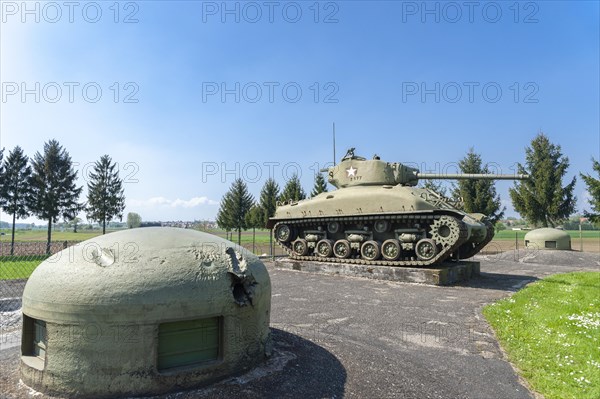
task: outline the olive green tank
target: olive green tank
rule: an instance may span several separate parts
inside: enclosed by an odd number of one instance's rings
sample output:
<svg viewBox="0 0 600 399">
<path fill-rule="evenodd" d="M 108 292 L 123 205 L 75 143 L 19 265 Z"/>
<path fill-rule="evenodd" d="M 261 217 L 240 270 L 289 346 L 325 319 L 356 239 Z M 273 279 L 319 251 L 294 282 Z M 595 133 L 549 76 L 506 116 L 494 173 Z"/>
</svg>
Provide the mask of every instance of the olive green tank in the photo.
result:
<svg viewBox="0 0 600 399">
<path fill-rule="evenodd" d="M 437 264 L 449 259 L 466 259 L 478 253 L 494 236 L 494 227 L 483 214 L 468 214 L 458 209 L 456 203 L 429 189 L 415 187 L 420 179 L 487 179 L 520 180 L 529 177 L 524 175 L 467 174 L 426 174 L 402 164 L 382 161 L 376 156 L 371 160 L 354 155 L 354 149 L 350 149 L 339 164 L 327 169 L 329 183 L 336 187 L 335 191 L 323 193 L 309 199 L 278 204 L 275 215 L 269 220 L 268 227 L 273 228 L 276 242 L 285 249 L 293 259 L 303 260 L 398 266 L 425 266 Z"/>
</svg>

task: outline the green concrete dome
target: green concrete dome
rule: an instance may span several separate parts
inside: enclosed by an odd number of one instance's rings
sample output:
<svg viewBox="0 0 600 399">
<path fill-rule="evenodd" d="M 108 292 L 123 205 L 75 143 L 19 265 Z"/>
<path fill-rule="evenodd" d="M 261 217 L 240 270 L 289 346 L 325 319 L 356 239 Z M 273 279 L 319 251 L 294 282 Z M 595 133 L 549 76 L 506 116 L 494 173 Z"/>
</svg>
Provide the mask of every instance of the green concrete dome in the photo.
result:
<svg viewBox="0 0 600 399">
<path fill-rule="evenodd" d="M 68 396 L 96 397 L 132 394 L 152 394 L 202 385 L 219 378 L 240 372 L 263 360 L 268 348 L 271 285 L 267 270 L 256 256 L 226 240 L 193 230 L 157 227 L 127 230 L 94 238 L 62 251 L 43 262 L 29 278 L 23 294 L 24 327 L 22 349 L 21 376 L 25 383 L 40 391 Z"/>
<path fill-rule="evenodd" d="M 525 240 L 525 246 L 530 248 L 545 249 L 571 250 L 571 236 L 565 231 L 553 228 L 538 228 L 540 229 L 533 230 L 527 233 L 524 238 Z"/>
</svg>

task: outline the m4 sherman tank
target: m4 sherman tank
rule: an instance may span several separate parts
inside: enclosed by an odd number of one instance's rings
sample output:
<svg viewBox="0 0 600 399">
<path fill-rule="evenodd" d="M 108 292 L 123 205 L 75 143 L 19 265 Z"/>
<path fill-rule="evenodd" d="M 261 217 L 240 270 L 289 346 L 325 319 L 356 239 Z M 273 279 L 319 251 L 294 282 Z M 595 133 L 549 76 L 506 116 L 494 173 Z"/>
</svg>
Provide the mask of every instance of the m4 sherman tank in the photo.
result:
<svg viewBox="0 0 600 399">
<path fill-rule="evenodd" d="M 466 259 L 478 253 L 494 236 L 494 227 L 483 214 L 468 214 L 456 208 L 456 203 L 429 189 L 415 187 L 420 179 L 527 179 L 526 175 L 466 174 L 426 174 L 400 163 L 391 163 L 380 160 L 376 155 L 371 161 L 355 155 L 351 148 L 338 164 L 327 169 L 329 183 L 336 187 L 335 191 L 322 193 L 309 199 L 278 204 L 275 215 L 269 220 L 268 227 L 273 228 L 276 242 L 285 249 L 292 259 L 318 261 L 397 266 L 426 266 L 440 263 L 448 259 Z"/>
</svg>

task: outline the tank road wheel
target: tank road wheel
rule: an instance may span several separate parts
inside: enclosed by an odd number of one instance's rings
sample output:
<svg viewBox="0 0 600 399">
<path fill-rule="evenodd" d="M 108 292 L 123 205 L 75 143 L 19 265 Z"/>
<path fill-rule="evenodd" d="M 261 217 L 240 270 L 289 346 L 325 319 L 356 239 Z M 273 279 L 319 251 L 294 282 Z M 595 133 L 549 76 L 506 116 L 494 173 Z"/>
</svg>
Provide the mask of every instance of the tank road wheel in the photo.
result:
<svg viewBox="0 0 600 399">
<path fill-rule="evenodd" d="M 292 249 L 295 255 L 300 256 L 305 256 L 308 252 L 308 244 L 306 240 L 304 239 L 299 238 L 293 242 L 292 245 Z"/>
<path fill-rule="evenodd" d="M 460 222 L 456 219 L 452 217 L 448 216 L 442 216 L 438 219 L 437 219 L 430 225 L 431 229 L 431 237 L 435 242 L 439 244 L 444 248 L 448 247 L 456 243 L 460 238 Z"/>
<path fill-rule="evenodd" d="M 361 254 L 362 258 L 370 261 L 378 259 L 381 255 L 380 244 L 379 242 L 373 240 L 369 240 L 362 244 L 361 249 Z"/>
<path fill-rule="evenodd" d="M 289 225 L 283 224 L 276 226 L 275 233 L 275 238 L 279 241 L 283 243 L 289 242 L 292 238 L 293 234 L 292 228 Z"/>
<path fill-rule="evenodd" d="M 416 243 L 415 247 L 415 251 L 417 256 L 419 260 L 428 261 L 432 259 L 437 255 L 438 251 L 437 246 L 434 240 L 430 239 L 422 239 Z"/>
<path fill-rule="evenodd" d="M 394 261 L 400 258 L 401 252 L 401 245 L 399 240 L 393 239 L 388 239 L 382 244 L 381 248 L 381 252 L 384 259 L 390 261 Z"/>
<path fill-rule="evenodd" d="M 332 221 L 327 224 L 327 231 L 331 234 L 336 234 L 341 230 L 341 226 L 340 222 L 334 221 Z"/>
<path fill-rule="evenodd" d="M 389 227 L 389 222 L 385 220 L 376 220 L 374 224 L 374 230 L 378 233 L 384 233 L 388 231 Z"/>
<path fill-rule="evenodd" d="M 342 239 L 337 241 L 336 241 L 334 245 L 333 246 L 333 251 L 334 255 L 338 258 L 345 259 L 349 258 L 351 254 L 351 248 L 350 243 L 348 240 Z"/>
<path fill-rule="evenodd" d="M 316 251 L 315 251 L 317 255 L 326 258 L 331 257 L 333 253 L 333 240 L 323 239 L 316 244 Z"/>
</svg>

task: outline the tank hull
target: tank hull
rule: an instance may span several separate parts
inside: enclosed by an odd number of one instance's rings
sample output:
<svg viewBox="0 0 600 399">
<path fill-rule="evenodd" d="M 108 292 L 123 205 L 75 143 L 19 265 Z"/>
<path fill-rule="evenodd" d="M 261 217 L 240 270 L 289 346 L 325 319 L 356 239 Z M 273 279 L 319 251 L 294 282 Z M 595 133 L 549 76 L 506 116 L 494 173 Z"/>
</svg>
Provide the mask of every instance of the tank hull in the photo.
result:
<svg viewBox="0 0 600 399">
<path fill-rule="evenodd" d="M 276 241 L 295 259 L 303 260 L 398 266 L 425 266 L 438 264 L 449 259 L 463 259 L 476 253 L 493 238 L 493 228 L 482 214 L 467 214 L 455 208 L 442 197 L 431 190 L 402 186 L 380 185 L 350 187 L 319 195 L 310 199 L 279 206 L 274 217 L 269 220 L 269 227 L 274 228 Z"/>
</svg>

